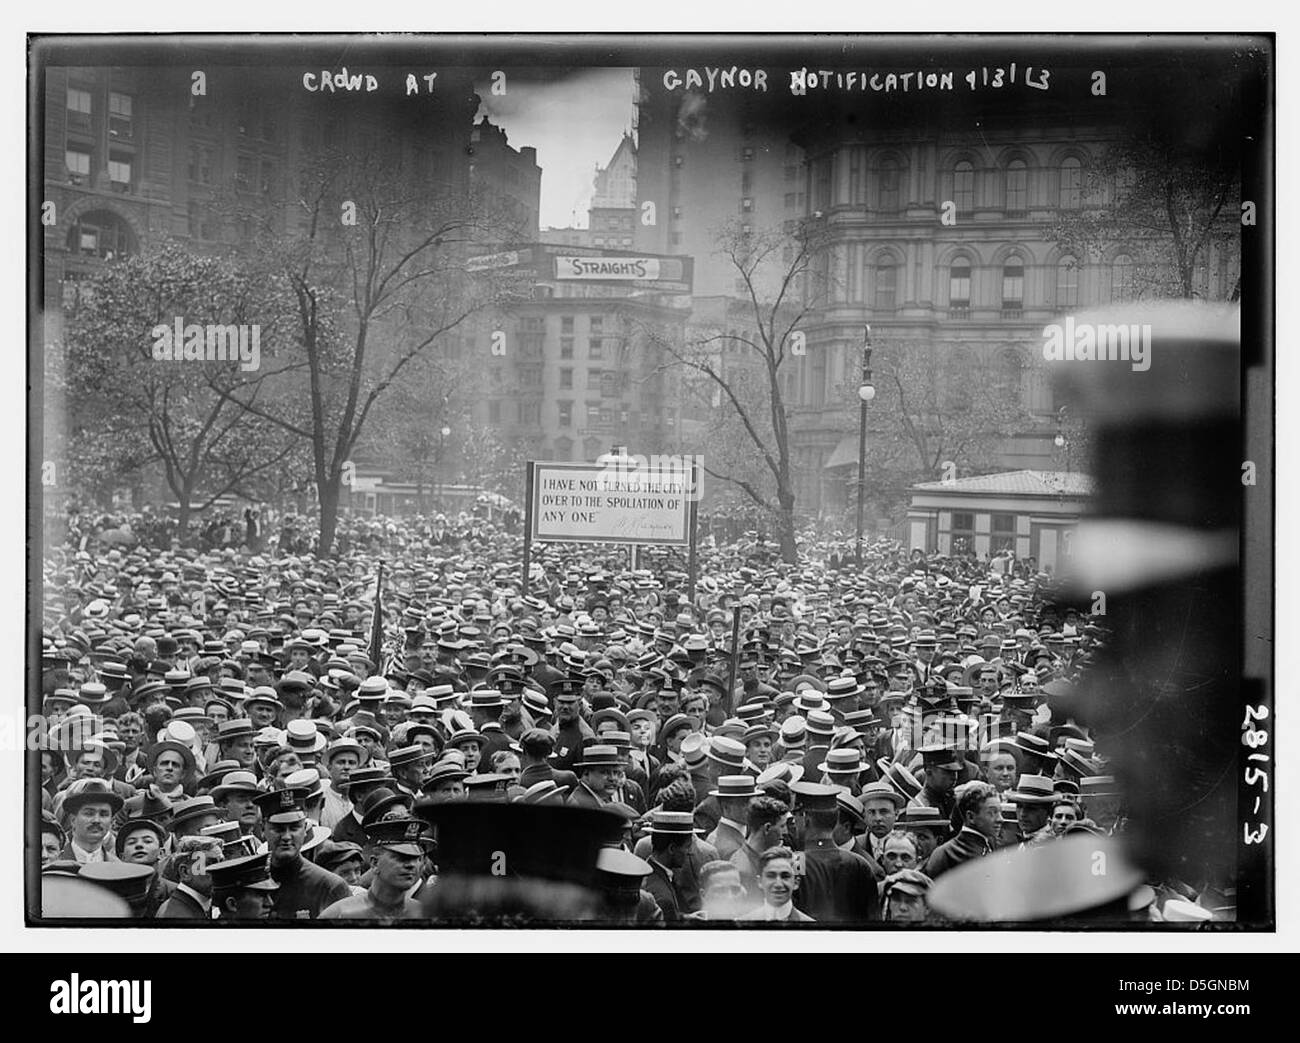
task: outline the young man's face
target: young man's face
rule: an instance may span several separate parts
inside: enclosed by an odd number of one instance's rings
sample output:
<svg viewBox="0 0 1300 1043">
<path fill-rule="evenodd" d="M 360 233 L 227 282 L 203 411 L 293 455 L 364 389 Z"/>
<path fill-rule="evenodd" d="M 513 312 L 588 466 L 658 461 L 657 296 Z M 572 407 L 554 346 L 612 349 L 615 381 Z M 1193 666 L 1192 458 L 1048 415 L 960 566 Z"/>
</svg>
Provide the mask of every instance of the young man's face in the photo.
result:
<svg viewBox="0 0 1300 1043">
<path fill-rule="evenodd" d="M 118 734 L 124 743 L 126 751 L 130 752 L 139 747 L 143 732 L 143 724 L 135 721 L 119 722 Z"/>
<path fill-rule="evenodd" d="M 630 723 L 632 741 L 637 747 L 644 748 L 650 745 L 653 734 L 653 723 L 642 718 L 638 718 Z"/>
<path fill-rule="evenodd" d="M 1000 792 L 1012 788 L 1016 780 L 1017 767 L 1013 755 L 1009 753 L 999 753 L 989 760 L 987 770 L 989 780 Z"/>
<path fill-rule="evenodd" d="M 161 853 L 161 844 L 158 837 L 151 829 L 137 829 L 126 837 L 123 843 L 122 861 L 147 865 L 155 865 Z"/>
<path fill-rule="evenodd" d="M 776 858 L 764 865 L 759 880 L 759 886 L 768 905 L 778 907 L 791 901 L 797 888 L 797 880 L 792 862 L 783 858 Z"/>
<path fill-rule="evenodd" d="M 357 753 L 350 750 L 341 750 L 331 758 L 327 769 L 332 785 L 336 787 L 348 779 L 352 771 L 359 765 L 360 759 Z"/>
<path fill-rule="evenodd" d="M 900 922 L 923 922 L 926 917 L 926 909 L 925 900 L 923 896 L 906 893 L 895 888 L 891 890 L 888 902 L 889 920 Z"/>
<path fill-rule="evenodd" d="M 299 853 L 307 835 L 307 819 L 302 819 L 294 822 L 282 823 L 269 822 L 265 824 L 264 831 L 272 865 L 282 865 L 292 861 Z"/>
<path fill-rule="evenodd" d="M 881 798 L 875 798 L 867 801 L 864 805 L 864 813 L 869 831 L 878 838 L 884 838 L 893 829 L 897 815 L 897 808 L 894 801 Z"/>
<path fill-rule="evenodd" d="M 1051 814 L 1051 821 L 1053 832 L 1057 835 L 1062 835 L 1078 818 L 1077 809 L 1072 805 L 1057 805 Z"/>
<path fill-rule="evenodd" d="M 386 884 L 398 890 L 404 891 L 414 886 L 419 879 L 421 856 L 404 854 L 385 847 L 379 849 L 376 860 L 376 876 Z"/>
<path fill-rule="evenodd" d="M 991 841 L 996 841 L 1000 835 L 1001 829 L 1000 799 L 995 796 L 991 796 L 986 799 L 977 812 L 968 814 L 967 825 L 979 832 Z"/>
<path fill-rule="evenodd" d="M 746 746 L 747 757 L 759 768 L 765 768 L 770 764 L 772 744 L 770 736 L 761 736 L 754 739 Z"/>
<path fill-rule="evenodd" d="M 437 803 L 446 802 L 463 799 L 465 795 L 465 790 L 462 780 L 455 779 L 441 783 L 431 791 L 429 795 L 432 802 Z"/>
<path fill-rule="evenodd" d="M 1027 837 L 1031 834 L 1042 829 L 1049 819 L 1049 809 L 1044 805 L 1040 804 L 1020 803 L 1017 807 L 1017 821 L 1023 835 Z"/>
<path fill-rule="evenodd" d="M 710 914 L 711 918 L 730 919 L 740 912 L 744 903 L 745 890 L 741 883 L 739 869 L 719 871 L 713 875 L 702 892 L 702 900 L 704 907 Z"/>
</svg>

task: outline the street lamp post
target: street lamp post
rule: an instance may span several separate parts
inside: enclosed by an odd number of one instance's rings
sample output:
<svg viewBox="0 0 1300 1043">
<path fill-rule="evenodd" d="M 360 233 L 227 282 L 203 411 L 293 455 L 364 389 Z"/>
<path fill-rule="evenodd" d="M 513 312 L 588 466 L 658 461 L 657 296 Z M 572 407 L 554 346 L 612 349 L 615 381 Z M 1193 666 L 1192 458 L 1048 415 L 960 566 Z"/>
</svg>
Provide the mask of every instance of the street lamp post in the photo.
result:
<svg viewBox="0 0 1300 1043">
<path fill-rule="evenodd" d="M 445 424 L 440 429 L 440 436 L 437 461 L 437 497 L 438 503 L 435 509 L 441 509 L 441 499 L 444 492 L 444 484 L 442 468 L 446 440 L 451 434 L 451 428 Z"/>
<path fill-rule="evenodd" d="M 862 547 L 864 520 L 864 500 L 867 405 L 875 396 L 876 390 L 872 382 L 870 363 L 872 350 L 870 338 L 870 326 L 866 325 L 864 333 L 861 380 L 858 389 L 860 408 L 857 497 L 855 553 L 855 567 L 860 569 L 862 564 Z"/>
</svg>

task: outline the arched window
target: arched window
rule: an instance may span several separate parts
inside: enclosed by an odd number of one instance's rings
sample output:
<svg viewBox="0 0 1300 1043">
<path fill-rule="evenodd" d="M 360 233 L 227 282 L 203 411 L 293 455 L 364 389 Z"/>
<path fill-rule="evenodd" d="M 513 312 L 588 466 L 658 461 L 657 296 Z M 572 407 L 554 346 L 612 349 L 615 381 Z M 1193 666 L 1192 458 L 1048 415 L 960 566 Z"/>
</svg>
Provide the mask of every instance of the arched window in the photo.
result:
<svg viewBox="0 0 1300 1043">
<path fill-rule="evenodd" d="M 1005 173 L 1005 211 L 1010 212 L 1023 212 L 1027 207 L 1027 167 L 1023 160 L 1015 159 L 1008 163 Z"/>
<path fill-rule="evenodd" d="M 974 170 L 972 164 L 967 161 L 962 161 L 955 164 L 953 176 L 953 201 L 959 213 L 968 213 L 974 209 L 975 202 L 974 187 Z"/>
<path fill-rule="evenodd" d="M 969 310 L 971 293 L 971 265 L 969 259 L 963 255 L 952 261 L 950 268 L 949 295 L 948 305 L 950 310 L 963 311 Z"/>
<path fill-rule="evenodd" d="M 900 200 L 900 172 L 897 162 L 891 159 L 886 159 L 881 163 L 878 174 L 878 210 L 884 213 L 895 213 L 899 210 Z"/>
<path fill-rule="evenodd" d="M 1056 295 L 1056 304 L 1058 308 L 1070 308 L 1077 307 L 1079 300 L 1079 273 L 1076 259 L 1072 256 L 1068 255 L 1061 258 L 1057 266 Z"/>
<path fill-rule="evenodd" d="M 124 219 L 109 210 L 91 210 L 77 217 L 68 234 L 67 245 L 70 252 L 78 256 L 110 260 L 132 255 L 136 252 L 135 236 Z"/>
<path fill-rule="evenodd" d="M 1120 254 L 1114 258 L 1111 268 L 1111 301 L 1130 301 L 1135 295 L 1132 257 L 1126 254 Z"/>
<path fill-rule="evenodd" d="M 1059 173 L 1059 206 L 1063 209 L 1076 209 L 1080 206 L 1082 194 L 1082 166 L 1080 160 L 1075 157 L 1067 157 L 1062 162 Z"/>
<path fill-rule="evenodd" d="M 1024 260 L 1016 253 L 1007 258 L 1003 265 L 1001 299 L 1003 317 L 1020 317 L 1023 307 L 1024 285 Z"/>
<path fill-rule="evenodd" d="M 896 285 L 897 269 L 892 258 L 885 257 L 879 260 L 875 268 L 874 279 L 874 286 L 873 309 L 881 311 L 893 311 L 896 305 Z"/>
</svg>

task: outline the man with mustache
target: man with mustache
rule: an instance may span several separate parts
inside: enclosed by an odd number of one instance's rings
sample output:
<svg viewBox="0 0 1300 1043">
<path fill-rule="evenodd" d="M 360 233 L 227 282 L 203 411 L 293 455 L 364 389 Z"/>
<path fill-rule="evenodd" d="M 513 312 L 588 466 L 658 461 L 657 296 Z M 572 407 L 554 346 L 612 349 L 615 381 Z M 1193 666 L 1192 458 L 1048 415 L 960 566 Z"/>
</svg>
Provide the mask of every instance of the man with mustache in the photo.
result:
<svg viewBox="0 0 1300 1043">
<path fill-rule="evenodd" d="M 109 836 L 113 816 L 123 807 L 123 799 L 102 779 L 88 778 L 74 781 L 67 790 L 62 809 L 69 822 L 69 837 L 60 857 L 83 864 L 117 860 L 115 853 L 104 844 Z"/>
</svg>

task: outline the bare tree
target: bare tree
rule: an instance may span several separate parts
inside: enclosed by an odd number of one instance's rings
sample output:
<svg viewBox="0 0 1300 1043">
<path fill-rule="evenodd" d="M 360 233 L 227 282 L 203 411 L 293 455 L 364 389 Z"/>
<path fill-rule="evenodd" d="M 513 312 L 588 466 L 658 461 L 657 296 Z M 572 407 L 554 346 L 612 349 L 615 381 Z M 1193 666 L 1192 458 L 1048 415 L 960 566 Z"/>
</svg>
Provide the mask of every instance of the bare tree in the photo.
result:
<svg viewBox="0 0 1300 1043">
<path fill-rule="evenodd" d="M 298 420 L 264 408 L 258 414 L 309 441 L 320 510 L 319 555 L 329 554 L 334 541 L 343 476 L 379 400 L 397 383 L 407 378 L 413 361 L 438 347 L 473 314 L 502 299 L 502 279 L 467 273 L 465 262 L 470 244 L 498 239 L 502 230 L 492 225 L 493 215 L 475 210 L 465 190 L 403 175 L 380 150 L 348 152 L 330 150 L 305 163 L 297 181 L 300 188 L 287 229 L 278 229 L 275 215 L 261 208 L 248 208 L 240 217 L 257 220 L 269 266 L 283 276 L 291 293 L 297 343 L 308 375 L 306 419 Z"/>
<path fill-rule="evenodd" d="M 813 312 L 825 302 L 830 281 L 827 233 L 819 223 L 809 221 L 788 232 L 781 228 L 752 231 L 739 222 L 730 222 L 717 233 L 718 255 L 738 275 L 737 284 L 747 312 L 743 330 L 725 329 L 688 338 L 683 346 L 662 338 L 659 345 L 674 365 L 698 376 L 713 391 L 712 402 L 738 424 L 748 454 L 762 462 L 758 474 L 720 469 L 706 459 L 703 468 L 708 475 L 736 486 L 774 521 L 783 561 L 796 562 L 795 503 L 788 405 L 784 398 L 783 375 L 797 355 L 794 336 Z M 734 360 L 729 349 L 738 349 Z"/>
</svg>

